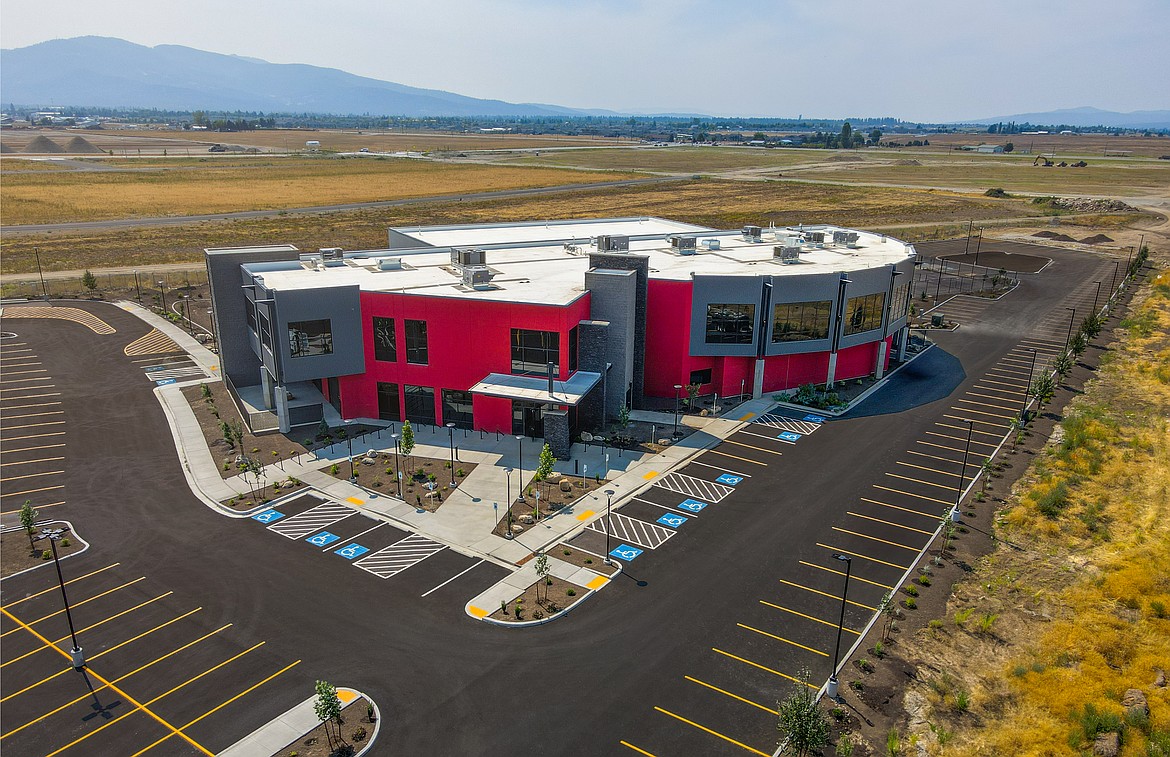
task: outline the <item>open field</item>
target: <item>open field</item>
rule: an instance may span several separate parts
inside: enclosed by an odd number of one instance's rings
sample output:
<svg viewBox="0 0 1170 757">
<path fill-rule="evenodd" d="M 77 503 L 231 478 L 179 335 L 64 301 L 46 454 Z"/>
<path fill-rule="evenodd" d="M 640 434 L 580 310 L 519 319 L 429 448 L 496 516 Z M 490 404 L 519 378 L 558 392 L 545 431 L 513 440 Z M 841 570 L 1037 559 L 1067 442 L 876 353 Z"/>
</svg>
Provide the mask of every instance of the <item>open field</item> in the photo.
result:
<svg viewBox="0 0 1170 757">
<path fill-rule="evenodd" d="M 566 150 L 544 153 L 539 156 L 527 154 L 485 156 L 492 160 L 532 165 L 561 165 L 577 167 L 617 170 L 640 170 L 679 173 L 700 173 L 755 168 L 781 168 L 793 165 L 820 163 L 833 156 L 838 151 L 794 149 L 773 149 L 753 147 L 653 147 L 581 150 Z"/>
<path fill-rule="evenodd" d="M 212 167 L 197 171 L 122 172 L 70 172 L 52 171 L 7 175 L 0 190 L 4 225 L 12 225 L 289 208 L 545 186 L 615 180 L 625 176 L 541 168 L 460 165 L 407 159 L 382 159 L 334 158 L 324 157 L 287 164 L 269 161 Z"/>
<path fill-rule="evenodd" d="M 704 180 L 557 194 L 544 197 L 457 203 L 428 203 L 411 206 L 340 212 L 316 216 L 288 216 L 226 222 L 207 222 L 191 225 L 77 233 L 31 234 L 11 237 L 6 243 L 0 271 L 7 275 L 36 271 L 33 248 L 38 246 L 46 271 L 162 264 L 201 263 L 204 247 L 281 243 L 292 243 L 305 250 L 336 245 L 348 249 L 383 248 L 386 226 L 397 225 L 489 222 L 538 219 L 654 215 L 721 228 L 737 228 L 746 223 L 836 222 L 863 228 L 902 223 L 956 224 L 971 219 L 1039 216 L 1038 207 L 1023 201 L 963 196 L 936 191 L 859 188 L 825 185 Z"/>
<path fill-rule="evenodd" d="M 5 130 L 0 137 L 5 146 L 19 152 L 36 137 L 42 135 L 63 146 L 78 135 L 98 148 L 119 155 L 161 155 L 165 149 L 169 155 L 206 152 L 207 147 L 217 143 L 256 147 L 269 152 L 304 151 L 306 141 L 317 140 L 324 151 L 357 151 L 364 147 L 375 152 L 496 149 L 557 146 L 620 144 L 622 140 L 597 137 L 571 137 L 555 135 L 526 135 L 431 132 L 283 129 L 234 132 L 163 130 Z"/>
<path fill-rule="evenodd" d="M 1061 135 L 1057 134 L 1038 135 L 1018 134 L 990 134 L 982 133 L 929 134 L 925 136 L 931 143 L 927 148 L 910 148 L 916 150 L 951 150 L 955 147 L 965 145 L 1013 143 L 1017 151 L 1030 149 L 1032 154 L 1055 152 L 1059 159 L 1068 159 L 1072 156 L 1096 157 L 1128 153 L 1135 157 L 1157 157 L 1170 154 L 1170 137 L 1157 135 L 1147 137 L 1135 135 L 1115 136 L 1102 133 Z M 888 135 L 883 139 L 903 142 L 920 137 L 908 135 Z"/>
</svg>

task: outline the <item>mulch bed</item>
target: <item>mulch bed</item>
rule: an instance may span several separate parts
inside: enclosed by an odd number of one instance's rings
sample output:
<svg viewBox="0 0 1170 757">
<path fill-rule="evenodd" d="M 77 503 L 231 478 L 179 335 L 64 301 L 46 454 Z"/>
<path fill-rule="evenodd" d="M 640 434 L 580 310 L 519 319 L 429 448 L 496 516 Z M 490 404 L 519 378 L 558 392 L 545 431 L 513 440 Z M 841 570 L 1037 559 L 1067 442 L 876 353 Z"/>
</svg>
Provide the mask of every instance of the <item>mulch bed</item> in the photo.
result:
<svg viewBox="0 0 1170 757">
<path fill-rule="evenodd" d="M 271 757 L 340 757 L 354 754 L 363 747 L 374 732 L 374 724 L 367 718 L 367 699 L 360 697 L 343 709 L 341 713 L 342 726 L 341 731 L 350 749 L 343 746 L 336 749 L 330 748 L 324 725 L 320 725 L 297 741 L 278 751 Z M 356 738 L 354 733 L 360 730 L 365 732 L 361 738 Z"/>
<path fill-rule="evenodd" d="M 451 493 L 451 469 L 449 460 L 412 455 L 408 457 L 398 456 L 403 468 L 402 492 L 404 501 L 431 512 L 437 511 Z M 397 494 L 396 471 L 394 467 L 394 454 L 390 452 L 379 452 L 376 463 L 367 462 L 365 455 L 358 456 L 355 451 L 354 471 L 359 485 L 393 495 Z M 345 482 L 349 480 L 350 470 L 349 461 L 342 460 L 321 469 L 323 472 Z M 454 481 L 459 485 L 477 467 L 477 463 L 461 462 L 456 460 Z M 430 481 L 430 476 L 434 476 L 435 490 L 440 495 L 435 497 L 426 496 L 429 492 L 425 485 Z"/>
<path fill-rule="evenodd" d="M 265 465 L 300 455 L 307 451 L 306 447 L 290 435 L 271 433 L 258 436 L 251 433 L 242 419 L 223 381 L 205 383 L 211 393 L 210 400 L 204 398 L 201 385 L 184 387 L 182 391 L 197 419 L 211 453 L 218 463 L 221 477 L 227 479 L 239 474 L 239 470 L 235 462 L 237 455 L 244 454 L 257 459 Z M 221 421 L 240 425 L 242 432 L 242 442 L 233 448 L 224 440 L 220 425 Z"/>
<path fill-rule="evenodd" d="M 220 503 L 238 511 L 246 511 L 296 490 L 305 488 L 305 484 L 298 479 L 290 477 L 281 479 L 258 490 L 254 497 L 251 493 L 236 496 Z"/>
<path fill-rule="evenodd" d="M 554 474 L 548 483 L 531 483 L 525 488 L 525 498 L 519 498 L 511 504 L 512 524 L 527 528 L 534 524 L 525 522 L 529 518 L 534 518 L 537 523 L 550 517 L 587 494 L 597 490 L 604 490 L 609 484 L 609 479 L 585 478 L 583 483 L 580 476 Z M 505 536 L 509 526 L 506 510 L 493 530 L 494 535 Z M 560 481 L 569 481 L 570 492 L 561 491 Z M 539 491 L 539 499 L 532 496 Z"/>
<path fill-rule="evenodd" d="M 51 547 L 47 540 L 34 533 L 36 548 L 35 552 L 30 549 L 28 535 L 24 530 L 4 532 L 0 537 L 0 577 L 5 577 L 27 569 L 52 562 Z M 76 538 L 67 535 L 57 542 L 58 555 L 63 558 L 83 547 Z M 45 551 L 50 552 L 47 559 L 43 556 Z M 67 547 L 64 542 L 66 538 L 69 542 Z"/>
<path fill-rule="evenodd" d="M 604 558 L 588 553 L 568 544 L 560 543 L 547 551 L 550 556 L 571 564 L 591 569 L 601 574 L 611 576 L 615 574 L 618 569 L 616 565 L 605 565 Z"/>
<path fill-rule="evenodd" d="M 551 583 L 544 585 L 539 582 L 530 587 L 519 597 L 506 605 L 506 610 L 498 609 L 488 617 L 501 621 L 522 622 L 543 619 L 562 611 L 580 599 L 589 590 L 550 575 L 546 580 Z M 517 607 L 521 608 L 517 615 Z"/>
</svg>

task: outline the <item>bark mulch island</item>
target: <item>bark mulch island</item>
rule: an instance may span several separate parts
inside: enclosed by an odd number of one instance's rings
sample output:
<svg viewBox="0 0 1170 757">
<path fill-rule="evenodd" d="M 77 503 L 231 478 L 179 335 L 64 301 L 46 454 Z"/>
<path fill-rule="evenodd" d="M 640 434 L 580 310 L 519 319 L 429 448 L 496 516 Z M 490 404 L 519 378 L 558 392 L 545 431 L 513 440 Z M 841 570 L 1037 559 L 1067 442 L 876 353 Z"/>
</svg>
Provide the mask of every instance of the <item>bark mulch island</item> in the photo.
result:
<svg viewBox="0 0 1170 757">
<path fill-rule="evenodd" d="M 560 543 L 548 550 L 549 556 L 571 564 L 590 569 L 603 575 L 612 576 L 618 571 L 617 564 L 605 565 L 604 558 L 586 552 L 566 543 Z"/>
<path fill-rule="evenodd" d="M 368 716 L 368 703 L 364 697 L 359 697 L 341 711 L 341 732 L 346 743 L 338 747 L 334 730 L 334 745 L 331 749 L 323 723 L 297 741 L 278 751 L 271 757 L 340 757 L 356 754 L 373 735 L 374 725 Z"/>
<path fill-rule="evenodd" d="M 498 620 L 513 622 L 524 622 L 544 619 L 563 611 L 586 594 L 588 590 L 553 576 L 548 576 L 544 582 L 539 582 L 528 588 L 521 596 L 499 608 L 488 617 Z"/>
<path fill-rule="evenodd" d="M 404 501 L 431 512 L 438 510 L 451 493 L 451 465 L 449 460 L 412 455 L 408 457 L 399 455 L 399 461 L 403 468 L 402 493 Z M 359 455 L 355 450 L 353 471 L 359 485 L 397 496 L 398 490 L 393 452 L 382 452 L 371 458 L 363 453 Z M 350 462 L 343 459 L 322 469 L 323 473 L 348 482 L 350 474 Z M 457 486 L 477 467 L 476 463 L 461 462 L 457 460 L 455 464 L 454 479 Z"/>
<path fill-rule="evenodd" d="M 530 483 L 510 508 L 512 518 L 509 523 L 508 510 L 503 513 L 493 532 L 497 536 L 507 536 L 509 529 L 515 534 L 534 524 L 556 513 L 589 493 L 600 489 L 604 490 L 610 481 L 593 477 L 584 478 L 570 475 L 553 474 L 547 482 Z M 600 499 L 602 507 L 605 499 Z M 539 492 L 539 499 L 535 496 Z"/>
<path fill-rule="evenodd" d="M 298 478 L 290 477 L 281 479 L 257 489 L 254 493 L 241 494 L 224 501 L 221 504 L 240 511 L 248 510 L 296 490 L 303 488 L 305 485 Z"/>
<path fill-rule="evenodd" d="M 33 534 L 35 547 L 30 547 L 28 534 L 23 530 L 8 531 L 0 535 L 0 576 L 5 577 L 36 566 L 52 562 L 52 549 L 47 539 L 41 536 L 39 527 Z M 83 547 L 73 535 L 64 535 L 57 543 L 58 554 L 62 559 Z M 47 526 L 53 524 L 42 524 Z"/>
</svg>

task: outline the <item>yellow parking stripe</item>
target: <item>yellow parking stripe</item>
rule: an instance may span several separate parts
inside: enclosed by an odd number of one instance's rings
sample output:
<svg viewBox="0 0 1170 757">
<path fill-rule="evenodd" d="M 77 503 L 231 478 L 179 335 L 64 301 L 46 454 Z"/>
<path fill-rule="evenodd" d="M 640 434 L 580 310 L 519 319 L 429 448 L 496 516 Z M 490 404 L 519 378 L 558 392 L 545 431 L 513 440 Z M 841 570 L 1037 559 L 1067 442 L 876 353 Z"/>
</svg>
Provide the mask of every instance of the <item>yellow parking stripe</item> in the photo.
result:
<svg viewBox="0 0 1170 757">
<path fill-rule="evenodd" d="M 1003 431 L 1010 427 L 1010 424 L 999 421 L 989 421 L 944 413 L 942 417 L 966 423 L 971 422 L 974 424 L 980 424 L 991 427 L 998 430 L 998 432 L 989 432 L 973 429 L 975 433 L 994 436 L 1002 436 Z M 948 428 L 959 429 L 965 431 L 967 430 L 965 426 L 957 426 L 936 421 L 936 425 Z"/>
<path fill-rule="evenodd" d="M 65 485 L 54 485 L 56 486 L 42 487 L 37 489 L 20 491 L 18 492 L 6 492 L 0 494 L 0 498 L 18 497 L 30 494 L 53 490 L 59 489 L 63 489 Z"/>
<path fill-rule="evenodd" d="M 1005 415 L 1001 413 L 994 413 L 972 409 L 964 407 L 958 407 L 952 406 L 950 409 L 961 413 L 981 415 L 1009 420 L 1018 417 L 1018 414 L 1015 412 Z"/>
<path fill-rule="evenodd" d="M 765 671 L 799 684 L 803 684 L 816 691 L 817 687 L 803 681 L 797 678 L 775 670 L 760 664 L 732 654 L 717 648 L 711 648 L 715 652 Z"/>
<path fill-rule="evenodd" d="M 768 464 L 740 456 L 730 454 L 713 449 L 711 449 L 706 451 L 711 454 L 719 455 L 739 460 L 766 467 Z"/>
<path fill-rule="evenodd" d="M 36 428 L 52 425 L 64 425 L 66 421 L 47 421 L 38 423 L 18 425 L 14 426 L 4 426 L 2 430 L 10 430 Z"/>
<path fill-rule="evenodd" d="M 984 394 L 976 392 L 968 392 L 969 395 L 1002 401 L 1007 401 L 1008 398 L 994 395 Z M 984 389 L 984 391 L 997 391 L 1006 394 L 1022 395 L 1025 392 L 1017 390 L 1008 390 Z"/>
<path fill-rule="evenodd" d="M 940 519 L 941 515 L 932 514 L 900 506 L 894 505 L 862 497 L 861 501 L 917 515 L 935 520 Z"/>
<path fill-rule="evenodd" d="M 5 420 L 25 418 L 38 417 L 53 415 L 60 415 L 66 412 L 62 410 L 56 411 L 45 411 L 33 413 L 14 415 L 8 415 L 0 416 L 0 420 Z M 56 405 L 61 403 L 52 403 Z"/>
<path fill-rule="evenodd" d="M 756 633 L 808 651 L 818 655 L 828 657 L 827 653 L 821 651 L 773 634 L 761 630 L 741 623 L 735 624 L 739 627 Z"/>
<path fill-rule="evenodd" d="M 960 398 L 956 401 L 963 403 L 974 405 L 980 407 L 987 407 L 1004 410 L 1014 411 L 1018 408 L 1006 406 L 1002 406 L 997 404 L 975 400 L 971 400 Z"/>
<path fill-rule="evenodd" d="M 65 447 L 66 443 L 59 443 L 61 444 L 40 445 L 26 448 L 6 449 L 0 450 L 0 455 L 6 454 L 40 450 Z"/>
<path fill-rule="evenodd" d="M 193 725 L 244 696 L 299 664 L 302 660 L 297 660 L 280 670 L 241 692 L 204 714 L 180 727 L 176 733 L 185 739 L 189 738 L 182 732 Z M 169 734 L 131 756 L 138 757 L 169 738 Z"/>
<path fill-rule="evenodd" d="M 979 380 L 980 382 L 1012 387 L 1015 389 L 1016 393 L 1023 394 L 1023 385 L 1021 384 L 996 381 L 984 378 Z"/>
<path fill-rule="evenodd" d="M 16 397 L 0 398 L 0 402 L 18 400 L 30 399 L 54 396 L 61 396 L 61 392 L 53 392 L 41 394 L 27 395 Z"/>
<path fill-rule="evenodd" d="M 919 479 L 887 472 L 884 475 L 903 480 L 952 491 L 956 490 L 955 485 L 950 485 L 934 483 Z"/>
<path fill-rule="evenodd" d="M 19 375 L 37 373 L 47 373 L 47 369 L 31 369 L 33 370 L 13 371 L 5 371 L 4 375 L 8 376 L 15 375 Z M 0 383 L 12 383 L 22 381 L 39 380 L 39 378 L 50 378 L 48 377 L 38 377 L 38 379 L 17 379 L 9 381 L 0 381 Z"/>
<path fill-rule="evenodd" d="M 873 517 L 857 513 L 848 510 L 846 514 L 856 517 L 903 529 L 912 531 L 926 535 L 932 535 L 932 532 Z"/>
<path fill-rule="evenodd" d="M 905 570 L 910 566 L 900 565 L 875 558 L 859 553 L 824 544 L 817 542 L 817 546 L 833 551 L 885 565 L 901 570 Z"/>
<path fill-rule="evenodd" d="M 839 595 L 829 593 L 779 578 L 779 583 L 833 599 L 840 599 Z M 867 610 L 876 611 L 876 608 L 851 600 L 846 600 L 848 604 L 860 607 Z"/>
<path fill-rule="evenodd" d="M 952 463 L 957 463 L 961 464 L 962 460 L 947 458 L 911 450 L 907 450 L 907 453 L 940 461 Z"/>
<path fill-rule="evenodd" d="M 54 461 L 59 461 L 65 458 L 61 456 L 53 457 L 22 461 L 14 461 L 12 462 L 0 463 L 0 466 L 10 466 L 21 465 Z"/>
<path fill-rule="evenodd" d="M 638 753 L 647 757 L 657 757 L 657 756 L 628 742 L 623 740 L 618 743 L 624 746 Z"/>
<path fill-rule="evenodd" d="M 873 487 L 880 490 L 887 491 L 915 498 L 938 503 L 945 505 L 949 505 L 954 504 L 953 501 L 947 500 L 943 500 L 923 495 L 915 494 L 896 489 L 875 484 Z"/>
<path fill-rule="evenodd" d="M 926 441 L 916 440 L 916 443 L 941 449 L 953 451 L 960 453 L 964 452 L 963 448 L 957 448 Z M 954 462 L 962 462 L 960 459 Z"/>
<path fill-rule="evenodd" d="M 75 608 L 103 597 L 139 582 L 145 580 L 145 576 L 139 578 L 113 588 L 109 589 L 94 596 L 80 601 L 75 601 L 71 606 Z M 65 611 L 61 609 L 33 620 L 26 622 L 31 626 L 53 617 L 63 614 Z M 20 630 L 19 628 L 14 628 L 0 634 L 0 638 Z"/>
<path fill-rule="evenodd" d="M 100 318 L 80 308 L 61 306 L 20 306 L 5 308 L 4 313 L 5 318 L 46 318 L 72 321 L 87 327 L 97 334 L 104 335 L 116 333 L 116 330 Z"/>
<path fill-rule="evenodd" d="M 925 434 L 939 437 L 959 441 L 965 443 L 967 440 L 965 436 L 958 436 L 943 434 L 939 432 L 926 431 Z M 971 445 L 980 445 L 994 448 L 998 445 L 972 440 Z"/>
<path fill-rule="evenodd" d="M 157 329 L 153 329 L 142 337 L 128 344 L 124 349 L 124 354 L 128 356 L 139 356 L 171 353 L 180 351 L 179 347 L 173 340 Z"/>
<path fill-rule="evenodd" d="M 40 504 L 35 507 L 39 511 L 47 508 L 65 504 L 64 500 L 45 504 Z M 3 511 L 0 515 L 7 515 L 19 513 L 21 511 L 19 510 Z"/>
<path fill-rule="evenodd" d="M 771 757 L 770 753 L 762 752 L 732 738 L 673 713 L 660 707 L 655 706 L 655 710 L 717 737 L 723 740 L 762 757 Z"/>
<path fill-rule="evenodd" d="M 776 455 L 782 455 L 783 453 L 778 451 L 772 450 L 727 439 L 723 441 L 726 443 Z"/>
<path fill-rule="evenodd" d="M 58 406 L 63 403 L 59 401 L 55 401 L 51 402 L 33 403 L 22 405 L 16 405 L 0 407 L 0 412 L 18 409 L 23 409 L 54 406 Z M 26 398 L 15 398 L 18 399 L 28 399 Z M 8 418 L 12 416 L 4 416 Z"/>
<path fill-rule="evenodd" d="M 775 715 L 779 715 L 778 711 L 727 691 L 713 685 L 687 675 L 684 679 L 705 687 L 709 689 L 725 695 L 731 698 L 747 704 Z"/>
<path fill-rule="evenodd" d="M 826 621 L 804 613 L 763 600 L 758 600 L 762 604 L 824 625 L 833 627 L 837 627 L 838 623 Z M 843 630 L 852 633 L 856 635 L 860 635 L 860 633 L 844 626 Z"/>
<path fill-rule="evenodd" d="M 891 590 L 895 587 L 889 585 L 863 578 L 855 574 L 850 573 L 851 580 L 859 581 L 881 588 Z M 826 571 L 841 576 L 846 576 L 845 572 L 807 562 L 802 560 L 799 563 L 806 566 Z"/>
<path fill-rule="evenodd" d="M 916 553 L 921 549 L 915 547 L 909 546 L 896 542 L 872 536 L 858 532 L 834 526 L 832 530 L 842 533 L 848 534 L 856 537 L 870 540 L 884 544 L 901 548 Z M 829 597 L 834 595 L 825 595 Z M 877 608 L 868 608 L 872 610 Z"/>
<path fill-rule="evenodd" d="M 64 473 L 63 469 L 56 471 L 48 471 L 0 478 L 0 483 L 5 482 L 50 475 L 55 475 Z"/>
<path fill-rule="evenodd" d="M 3 606 L 5 608 L 9 608 L 26 601 L 45 594 L 58 591 L 59 587 L 55 585 L 41 591 L 13 601 Z M 77 582 L 93 576 L 120 565 L 120 561 L 109 565 L 65 582 L 66 586 Z"/>
<path fill-rule="evenodd" d="M 896 464 L 919 470 L 938 473 L 944 476 L 953 476 L 955 472 L 945 471 L 940 469 L 908 463 L 903 461 L 896 461 Z"/>
</svg>

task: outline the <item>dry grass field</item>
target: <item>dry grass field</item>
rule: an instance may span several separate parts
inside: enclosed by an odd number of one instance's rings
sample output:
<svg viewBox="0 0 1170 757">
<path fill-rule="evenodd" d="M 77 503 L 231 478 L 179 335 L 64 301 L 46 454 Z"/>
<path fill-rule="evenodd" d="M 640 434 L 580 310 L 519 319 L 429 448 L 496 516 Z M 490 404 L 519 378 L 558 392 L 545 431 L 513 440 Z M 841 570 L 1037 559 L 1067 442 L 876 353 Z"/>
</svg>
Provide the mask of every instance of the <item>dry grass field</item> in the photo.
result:
<svg viewBox="0 0 1170 757">
<path fill-rule="evenodd" d="M 655 215 L 722 228 L 737 228 L 745 223 L 838 222 L 863 228 L 902 223 L 953 225 L 971 218 L 1008 218 L 1038 215 L 1037 207 L 1023 201 L 973 197 L 923 190 L 874 189 L 824 185 L 704 180 L 571 192 L 541 197 L 458 203 L 424 203 L 412 206 L 340 212 L 316 216 L 291 215 L 260 219 L 161 227 L 11 236 L 6 242 L 0 272 L 7 275 L 36 271 L 32 247 L 39 247 L 43 266 L 50 271 L 156 264 L 200 263 L 204 247 L 281 243 L 290 243 L 307 250 L 336 245 L 348 249 L 374 249 L 386 246 L 385 228 L 392 225 L 461 223 L 602 216 Z"/>
<path fill-rule="evenodd" d="M 26 174 L 7 174 L 0 190 L 4 225 L 28 224 L 290 208 L 592 182 L 626 178 L 622 175 L 540 168 L 462 165 L 398 158 L 319 158 L 286 163 L 270 160 L 210 166 L 197 171 L 113 172 L 44 171 Z"/>
<path fill-rule="evenodd" d="M 617 170 L 640 170 L 686 174 L 757 168 L 781 168 L 793 165 L 818 163 L 833 155 L 835 151 L 792 149 L 774 149 L 751 147 L 651 147 L 581 150 L 560 150 L 536 156 L 532 154 L 519 154 L 508 156 L 490 156 L 490 160 L 532 165 L 562 165 L 575 167 Z"/>
<path fill-rule="evenodd" d="M 1134 157 L 1157 157 L 1170 154 L 1170 136 L 1153 135 L 1148 137 L 1131 135 L 1119 136 L 1104 134 L 1049 134 L 1045 135 L 966 133 L 926 134 L 931 144 L 926 150 L 950 150 L 961 145 L 994 144 L 1012 142 L 1017 150 L 1031 149 L 1032 154 L 1055 152 L 1060 159 L 1101 157 L 1128 154 Z M 903 142 L 914 137 L 899 135 L 887 135 L 886 139 Z"/>
</svg>

